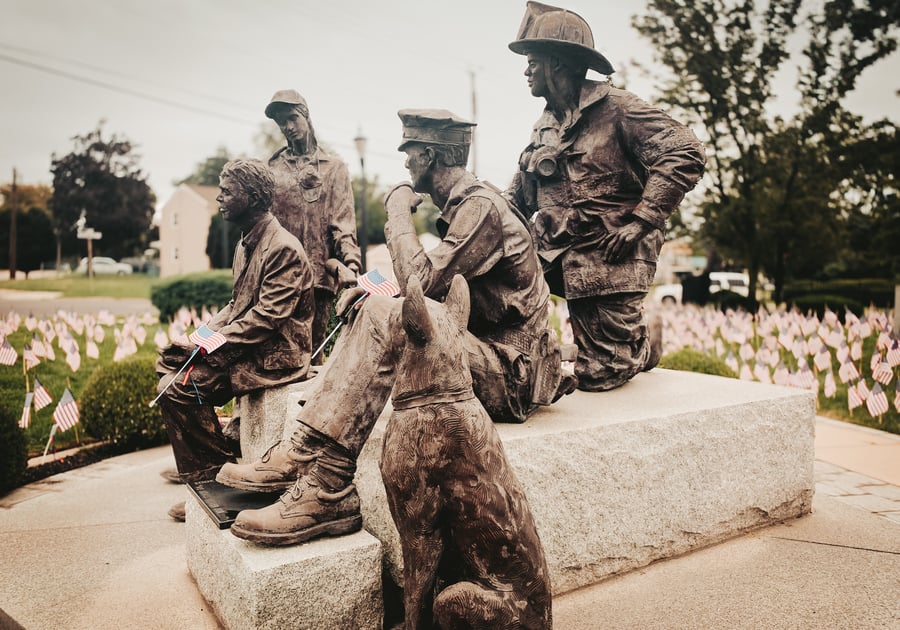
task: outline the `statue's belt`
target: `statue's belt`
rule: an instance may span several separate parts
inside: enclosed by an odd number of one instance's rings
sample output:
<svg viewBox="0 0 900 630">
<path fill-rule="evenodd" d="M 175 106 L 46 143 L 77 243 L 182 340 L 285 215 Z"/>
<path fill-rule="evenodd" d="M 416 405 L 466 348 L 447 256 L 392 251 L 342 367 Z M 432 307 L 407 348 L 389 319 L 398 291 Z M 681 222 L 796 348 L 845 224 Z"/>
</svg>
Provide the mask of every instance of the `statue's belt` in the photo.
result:
<svg viewBox="0 0 900 630">
<path fill-rule="evenodd" d="M 470 387 L 467 389 L 454 392 L 437 392 L 411 395 L 407 397 L 395 398 L 391 401 L 395 410 L 405 410 L 432 404 L 442 404 L 460 402 L 475 398 L 474 390 Z"/>
</svg>

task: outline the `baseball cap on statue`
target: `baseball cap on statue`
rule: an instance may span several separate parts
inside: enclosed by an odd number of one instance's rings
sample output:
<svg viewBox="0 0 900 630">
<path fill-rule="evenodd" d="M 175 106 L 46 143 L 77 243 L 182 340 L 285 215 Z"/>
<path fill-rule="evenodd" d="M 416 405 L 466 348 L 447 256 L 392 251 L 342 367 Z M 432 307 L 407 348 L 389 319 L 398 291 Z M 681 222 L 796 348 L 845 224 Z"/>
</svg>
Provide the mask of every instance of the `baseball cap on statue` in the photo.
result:
<svg viewBox="0 0 900 630">
<path fill-rule="evenodd" d="M 466 120 L 447 110 L 441 109 L 406 109 L 398 111 L 403 127 L 403 140 L 398 150 L 402 151 L 407 144 L 413 142 L 428 144 L 456 145 L 469 146 L 472 140 L 472 130 L 477 124 Z"/>
<path fill-rule="evenodd" d="M 308 107 L 306 101 L 296 90 L 290 89 L 276 91 L 265 109 L 265 114 L 268 118 L 273 119 L 275 111 L 281 106 L 285 105 L 298 107 L 303 115 L 308 118 Z"/>
</svg>

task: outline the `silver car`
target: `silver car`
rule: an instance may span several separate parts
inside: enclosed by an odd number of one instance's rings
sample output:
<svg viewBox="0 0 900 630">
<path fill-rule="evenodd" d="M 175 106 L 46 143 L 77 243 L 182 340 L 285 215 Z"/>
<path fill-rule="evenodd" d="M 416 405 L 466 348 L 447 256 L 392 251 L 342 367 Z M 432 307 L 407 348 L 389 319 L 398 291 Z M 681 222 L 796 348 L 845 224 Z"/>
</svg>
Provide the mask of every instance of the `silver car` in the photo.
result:
<svg viewBox="0 0 900 630">
<path fill-rule="evenodd" d="M 92 258 L 93 266 L 93 273 L 96 275 L 128 275 L 133 273 L 133 268 L 129 264 L 118 262 L 108 257 L 96 256 Z M 88 270 L 88 258 L 82 258 L 76 270 L 76 273 L 87 274 Z"/>
</svg>

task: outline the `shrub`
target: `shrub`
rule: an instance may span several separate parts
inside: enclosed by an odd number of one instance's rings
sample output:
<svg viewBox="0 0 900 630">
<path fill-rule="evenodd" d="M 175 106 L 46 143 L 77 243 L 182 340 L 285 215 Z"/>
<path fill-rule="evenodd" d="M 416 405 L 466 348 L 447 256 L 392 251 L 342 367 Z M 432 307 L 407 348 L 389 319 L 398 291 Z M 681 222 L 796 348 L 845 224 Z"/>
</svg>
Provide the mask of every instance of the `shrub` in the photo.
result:
<svg viewBox="0 0 900 630">
<path fill-rule="evenodd" d="M 155 396 L 158 380 L 154 368 L 154 358 L 139 357 L 98 367 L 86 383 L 81 398 L 81 420 L 86 431 L 95 438 L 107 440 L 128 450 L 132 450 L 166 443 L 167 433 L 159 407 L 150 408 L 148 404 Z"/>
<path fill-rule="evenodd" d="M 759 310 L 759 304 L 756 300 L 731 291 L 723 290 L 710 294 L 709 303 L 713 304 L 719 309 L 723 311 L 730 309 L 735 310 L 742 309 L 753 314 Z"/>
<path fill-rule="evenodd" d="M 800 296 L 793 299 L 792 303 L 800 312 L 805 313 L 809 311 L 815 311 L 820 320 L 824 314 L 826 306 L 833 311 L 843 320 L 845 310 L 848 310 L 859 316 L 864 315 L 864 307 L 860 302 L 844 296 L 838 295 L 813 294 Z"/>
<path fill-rule="evenodd" d="M 198 310 L 204 307 L 222 307 L 230 301 L 232 293 L 232 277 L 230 271 L 220 271 L 192 274 L 161 282 L 151 288 L 151 302 L 160 310 L 160 320 L 164 321 L 171 318 L 181 307 L 194 308 Z"/>
<path fill-rule="evenodd" d="M 725 364 L 724 360 L 714 356 L 705 354 L 692 348 L 684 348 L 665 355 L 659 363 L 659 367 L 669 369 L 701 373 L 734 378 L 738 376 L 732 369 Z"/>
<path fill-rule="evenodd" d="M 19 417 L 9 413 L 6 409 L 0 408 L 0 495 L 18 486 L 22 476 L 27 467 L 27 440 L 25 434 L 18 426 Z"/>
<path fill-rule="evenodd" d="M 864 305 L 874 304 L 881 307 L 889 307 L 893 304 L 894 294 L 894 282 L 886 279 L 835 279 L 826 281 L 796 281 L 786 284 L 783 294 L 783 298 L 786 303 L 796 302 L 800 297 L 809 298 L 813 296 L 827 296 L 833 300 L 837 298 L 839 305 L 844 300 Z M 828 303 L 831 308 L 835 308 L 834 304 Z"/>
</svg>

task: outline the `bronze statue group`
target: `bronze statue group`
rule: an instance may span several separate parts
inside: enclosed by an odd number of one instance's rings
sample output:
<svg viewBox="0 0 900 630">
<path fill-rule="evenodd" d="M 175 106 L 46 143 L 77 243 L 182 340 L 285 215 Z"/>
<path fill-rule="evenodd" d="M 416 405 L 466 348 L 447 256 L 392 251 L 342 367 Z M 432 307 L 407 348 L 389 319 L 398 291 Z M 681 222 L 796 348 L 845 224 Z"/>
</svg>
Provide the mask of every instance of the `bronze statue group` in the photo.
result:
<svg viewBox="0 0 900 630">
<path fill-rule="evenodd" d="M 615 70 L 594 45 L 591 29 L 580 15 L 531 1 L 511 50 L 528 57 L 525 76 L 532 95 L 546 101 L 508 190 L 500 191 L 466 171 L 473 124 L 444 109 L 400 110 L 401 142 L 411 180 L 397 185 L 385 197 L 385 237 L 403 298 L 369 295 L 355 283 L 361 268 L 347 165 L 319 147 L 306 101 L 296 90 L 277 91 L 264 111 L 280 127 L 287 144 L 267 161 L 234 160 L 221 171 L 219 202 L 222 216 L 243 230 L 235 255 L 233 299 L 207 325 L 225 337 L 224 345 L 194 361 L 188 375 L 172 379 L 194 347 L 174 344 L 162 351 L 158 365 L 162 407 L 181 481 L 214 480 L 249 492 L 285 491 L 272 506 L 240 512 L 230 530 L 234 535 L 260 544 L 285 545 L 357 531 L 362 525 L 359 496 L 353 482 L 357 458 L 390 396 L 394 410 L 386 432 L 382 473 L 403 549 L 406 627 L 551 627 L 551 580 L 525 496 L 506 460 L 492 422 L 525 422 L 532 411 L 578 389 L 594 392 L 613 389 L 658 363 L 662 340 L 645 319 L 642 303 L 653 280 L 667 219 L 704 172 L 704 147 L 689 129 L 627 91 L 585 77 L 589 69 L 608 76 Z M 252 391 L 307 379 L 313 349 L 322 344 L 332 305 L 345 327 L 299 414 L 292 438 L 273 445 L 258 461 L 240 463 L 212 408 Z M 558 340 L 547 319 L 550 293 L 567 299 L 577 351 L 574 374 L 562 372 Z M 426 253 L 417 237 L 411 215 L 426 193 L 441 211 L 437 224 L 441 242 Z"/>
</svg>

